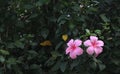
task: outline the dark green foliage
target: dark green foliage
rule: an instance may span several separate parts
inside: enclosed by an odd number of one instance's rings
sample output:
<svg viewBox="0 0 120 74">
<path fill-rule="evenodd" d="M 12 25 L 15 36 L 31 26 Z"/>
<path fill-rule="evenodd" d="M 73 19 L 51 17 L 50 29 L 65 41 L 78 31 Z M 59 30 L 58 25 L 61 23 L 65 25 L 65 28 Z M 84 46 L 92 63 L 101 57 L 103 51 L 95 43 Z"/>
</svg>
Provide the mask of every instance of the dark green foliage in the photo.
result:
<svg viewBox="0 0 120 74">
<path fill-rule="evenodd" d="M 0 74 L 54 74 L 120 74 L 120 0 L 0 0 Z M 91 35 L 96 35 L 102 40 L 105 42 L 104 50 L 102 54 L 101 54 L 96 58 L 90 56 L 84 52 L 85 53 L 77 58 L 78 59 L 73 60 L 68 57 L 69 56 L 65 54 L 66 45 L 67 41 L 72 38 L 74 39 L 79 38 L 84 41 Z M 40 43 L 44 41 L 49 40 L 50 41 L 52 45 L 46 46 L 41 46 Z M 66 41 L 65 42 L 62 38 L 63 33 L 68 35 L 68 40 Z"/>
</svg>

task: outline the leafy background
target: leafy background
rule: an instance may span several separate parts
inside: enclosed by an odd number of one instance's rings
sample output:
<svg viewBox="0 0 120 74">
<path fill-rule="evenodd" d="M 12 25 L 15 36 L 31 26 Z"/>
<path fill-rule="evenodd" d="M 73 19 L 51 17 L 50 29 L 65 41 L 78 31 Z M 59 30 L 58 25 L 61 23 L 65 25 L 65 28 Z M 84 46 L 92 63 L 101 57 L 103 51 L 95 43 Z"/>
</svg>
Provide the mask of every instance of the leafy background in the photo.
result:
<svg viewBox="0 0 120 74">
<path fill-rule="evenodd" d="M 120 0 L 0 0 L 0 74 L 55 74 L 80 74 L 78 73 L 85 74 L 119 74 L 120 72 Z M 71 38 L 75 39 L 78 38 L 82 40 L 86 40 L 91 35 L 95 35 L 105 42 L 104 50 L 102 54 L 101 54 L 96 58 L 90 56 L 84 52 L 84 54 L 80 56 L 76 59 L 74 60 L 70 59 L 68 55 L 65 54 L 66 44 Z M 63 34 L 68 36 L 67 41 L 62 38 Z M 86 50 L 83 46 L 84 50 Z"/>
</svg>

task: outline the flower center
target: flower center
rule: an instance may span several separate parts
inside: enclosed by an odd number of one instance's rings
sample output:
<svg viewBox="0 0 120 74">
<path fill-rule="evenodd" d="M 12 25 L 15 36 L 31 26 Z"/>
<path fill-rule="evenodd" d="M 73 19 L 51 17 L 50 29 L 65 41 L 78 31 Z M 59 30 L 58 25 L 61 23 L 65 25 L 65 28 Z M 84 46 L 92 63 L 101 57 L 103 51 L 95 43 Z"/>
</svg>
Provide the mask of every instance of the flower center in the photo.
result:
<svg viewBox="0 0 120 74">
<path fill-rule="evenodd" d="M 76 48 L 75 44 L 73 44 L 71 48 L 73 49 L 71 50 L 75 50 Z"/>
<path fill-rule="evenodd" d="M 96 47 L 97 43 L 96 45 L 96 41 L 93 41 L 92 44 L 93 47 Z"/>
</svg>

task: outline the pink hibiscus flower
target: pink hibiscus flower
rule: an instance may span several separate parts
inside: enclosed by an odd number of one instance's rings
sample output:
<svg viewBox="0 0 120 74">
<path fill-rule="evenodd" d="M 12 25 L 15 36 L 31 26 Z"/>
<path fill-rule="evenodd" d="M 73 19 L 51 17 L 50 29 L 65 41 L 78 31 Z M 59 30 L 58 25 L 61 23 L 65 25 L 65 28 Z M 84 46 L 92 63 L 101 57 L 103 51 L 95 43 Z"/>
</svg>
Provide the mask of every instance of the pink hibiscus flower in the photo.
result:
<svg viewBox="0 0 120 74">
<path fill-rule="evenodd" d="M 86 51 L 89 55 L 93 55 L 93 53 L 96 58 L 103 50 L 102 46 L 104 46 L 104 42 L 100 40 L 98 40 L 98 37 L 94 36 L 90 36 L 90 40 L 86 40 L 84 43 L 84 45 L 88 47 Z"/>
<path fill-rule="evenodd" d="M 68 46 L 66 50 L 66 54 L 70 53 L 69 54 L 69 56 L 73 59 L 77 58 L 77 55 L 79 55 L 83 54 L 83 49 L 79 47 L 82 43 L 82 41 L 78 39 L 74 40 L 72 39 L 67 43 L 67 47 Z"/>
</svg>

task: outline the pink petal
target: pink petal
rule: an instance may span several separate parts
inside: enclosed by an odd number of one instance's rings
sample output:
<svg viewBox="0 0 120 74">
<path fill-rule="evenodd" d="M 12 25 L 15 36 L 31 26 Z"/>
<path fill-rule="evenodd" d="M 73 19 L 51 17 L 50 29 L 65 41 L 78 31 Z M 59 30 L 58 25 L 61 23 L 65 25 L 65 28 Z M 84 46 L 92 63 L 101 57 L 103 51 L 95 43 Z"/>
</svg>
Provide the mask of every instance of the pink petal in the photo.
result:
<svg viewBox="0 0 120 74">
<path fill-rule="evenodd" d="M 77 39 L 74 41 L 75 45 L 76 46 L 80 46 L 82 43 L 82 41 L 78 39 Z"/>
<path fill-rule="evenodd" d="M 104 42 L 100 40 L 97 41 L 97 46 L 104 46 Z"/>
<path fill-rule="evenodd" d="M 97 57 L 103 50 L 103 48 L 101 47 L 96 47 L 95 50 L 95 56 Z"/>
<path fill-rule="evenodd" d="M 94 36 L 90 36 L 90 40 L 93 42 L 98 40 L 98 37 Z"/>
<path fill-rule="evenodd" d="M 86 51 L 89 55 L 95 54 L 94 53 L 94 48 L 92 47 L 88 47 Z"/>
<path fill-rule="evenodd" d="M 68 54 L 71 50 L 71 48 L 69 46 L 66 50 L 66 54 Z"/>
<path fill-rule="evenodd" d="M 84 43 L 85 46 L 91 46 L 92 45 L 90 40 L 86 40 Z"/>
<path fill-rule="evenodd" d="M 72 38 L 67 44 L 68 46 L 72 46 L 74 42 L 74 40 Z"/>
<path fill-rule="evenodd" d="M 70 55 L 71 58 L 73 59 L 77 58 L 77 55 L 75 53 L 71 52 Z"/>
<path fill-rule="evenodd" d="M 79 47 L 78 47 L 72 52 L 77 55 L 82 55 L 83 53 L 83 49 Z"/>
</svg>

